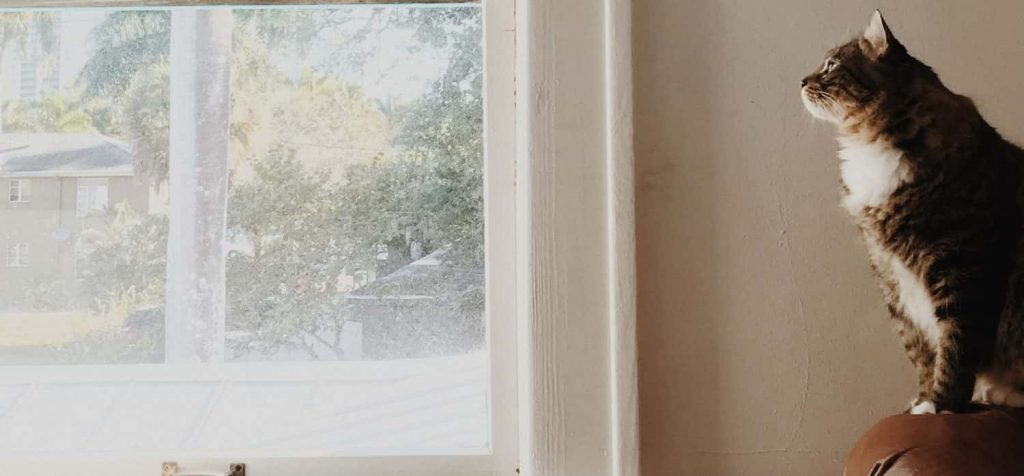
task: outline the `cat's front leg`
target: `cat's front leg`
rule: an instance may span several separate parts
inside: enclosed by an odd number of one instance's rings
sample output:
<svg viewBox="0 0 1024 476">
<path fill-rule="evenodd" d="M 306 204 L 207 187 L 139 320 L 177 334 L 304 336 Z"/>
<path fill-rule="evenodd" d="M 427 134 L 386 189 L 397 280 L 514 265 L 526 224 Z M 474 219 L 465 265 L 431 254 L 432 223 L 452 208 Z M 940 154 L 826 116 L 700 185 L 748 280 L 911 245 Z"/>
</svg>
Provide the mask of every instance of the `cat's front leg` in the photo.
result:
<svg viewBox="0 0 1024 476">
<path fill-rule="evenodd" d="M 897 306 L 891 304 L 889 308 L 893 317 L 897 322 L 897 331 L 909 359 L 914 366 L 917 373 L 919 393 L 911 402 L 906 412 L 913 413 L 921 413 L 930 409 L 934 414 L 934 405 L 928 406 L 932 392 L 935 356 L 935 351 L 927 336 L 915 325 L 899 311 Z"/>
<path fill-rule="evenodd" d="M 977 350 L 968 344 L 968 329 L 949 316 L 938 314 L 940 337 L 937 348 L 931 394 L 928 399 L 919 404 L 912 413 L 961 412 L 967 409 L 973 394 L 976 379 L 977 359 Z"/>
</svg>

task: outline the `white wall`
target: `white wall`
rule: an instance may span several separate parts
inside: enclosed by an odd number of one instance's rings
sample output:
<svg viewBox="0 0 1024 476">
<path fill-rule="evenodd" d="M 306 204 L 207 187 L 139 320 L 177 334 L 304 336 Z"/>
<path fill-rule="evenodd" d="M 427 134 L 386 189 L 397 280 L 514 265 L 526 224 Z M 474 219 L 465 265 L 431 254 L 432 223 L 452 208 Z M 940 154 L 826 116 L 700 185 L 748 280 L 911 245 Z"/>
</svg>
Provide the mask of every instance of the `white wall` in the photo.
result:
<svg viewBox="0 0 1024 476">
<path fill-rule="evenodd" d="M 1024 57 L 1024 3 L 1008 0 L 977 2 L 922 0 L 884 1 L 829 0 L 635 0 L 634 29 L 636 73 L 639 323 L 642 459 L 643 475 L 802 475 L 841 474 L 841 462 L 857 436 L 879 417 L 902 410 L 914 392 L 914 375 L 891 328 L 854 227 L 838 206 L 838 175 L 831 129 L 808 118 L 798 98 L 799 80 L 817 66 L 826 50 L 864 27 L 873 9 L 880 6 L 899 39 L 936 70 L 953 89 L 973 96 L 991 122 L 1012 138 L 1024 138 Z"/>
</svg>

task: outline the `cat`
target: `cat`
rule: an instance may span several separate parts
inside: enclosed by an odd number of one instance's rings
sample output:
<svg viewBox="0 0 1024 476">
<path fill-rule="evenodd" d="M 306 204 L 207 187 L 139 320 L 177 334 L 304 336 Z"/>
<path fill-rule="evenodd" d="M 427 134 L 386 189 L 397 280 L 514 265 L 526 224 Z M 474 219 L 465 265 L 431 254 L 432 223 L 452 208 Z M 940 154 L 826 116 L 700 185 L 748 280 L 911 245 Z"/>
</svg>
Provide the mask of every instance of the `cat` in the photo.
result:
<svg viewBox="0 0 1024 476">
<path fill-rule="evenodd" d="M 801 80 L 801 98 L 810 115 L 834 125 L 838 134 L 843 207 L 852 215 L 869 252 L 870 260 L 905 348 L 918 373 L 919 392 L 907 411 L 914 414 L 965 411 L 972 401 L 1024 407 L 1024 193 L 1020 185 L 1024 151 L 1000 136 L 982 117 L 972 101 L 947 89 L 933 70 L 910 54 L 894 35 L 878 10 L 861 36 L 831 50 L 818 70 Z"/>
</svg>

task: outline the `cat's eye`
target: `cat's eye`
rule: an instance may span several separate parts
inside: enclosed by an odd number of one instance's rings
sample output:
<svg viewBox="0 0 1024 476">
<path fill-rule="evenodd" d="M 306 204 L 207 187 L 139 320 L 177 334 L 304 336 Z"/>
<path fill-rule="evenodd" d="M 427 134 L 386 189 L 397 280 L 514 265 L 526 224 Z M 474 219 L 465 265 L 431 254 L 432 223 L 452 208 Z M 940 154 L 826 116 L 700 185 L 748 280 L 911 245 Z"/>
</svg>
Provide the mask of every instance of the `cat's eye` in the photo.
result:
<svg viewBox="0 0 1024 476">
<path fill-rule="evenodd" d="M 833 59 L 828 59 L 825 64 L 824 69 L 824 73 L 828 73 L 834 70 L 834 69 L 838 64 L 838 62 Z"/>
</svg>

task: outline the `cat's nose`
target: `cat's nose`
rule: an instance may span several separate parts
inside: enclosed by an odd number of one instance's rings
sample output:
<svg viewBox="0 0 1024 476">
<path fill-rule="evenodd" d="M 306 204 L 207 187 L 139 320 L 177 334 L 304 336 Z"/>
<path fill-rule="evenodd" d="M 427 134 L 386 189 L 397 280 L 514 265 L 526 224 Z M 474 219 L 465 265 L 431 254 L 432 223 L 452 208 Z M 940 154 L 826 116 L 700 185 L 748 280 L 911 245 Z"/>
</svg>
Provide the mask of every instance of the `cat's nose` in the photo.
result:
<svg viewBox="0 0 1024 476">
<path fill-rule="evenodd" d="M 805 87 L 807 84 L 807 80 L 805 77 L 803 80 L 802 78 L 800 83 L 801 87 Z"/>
</svg>

